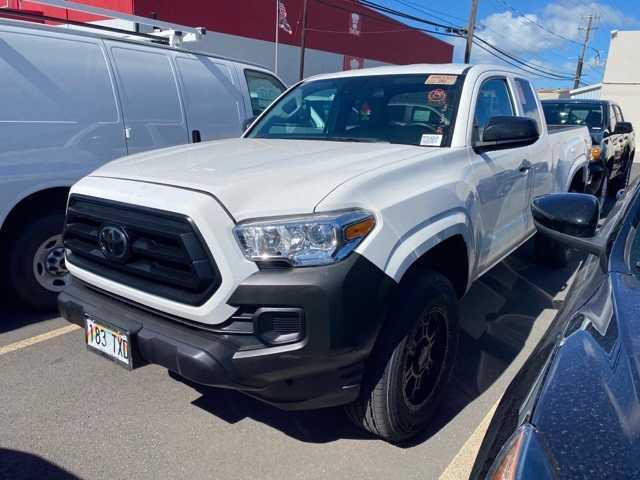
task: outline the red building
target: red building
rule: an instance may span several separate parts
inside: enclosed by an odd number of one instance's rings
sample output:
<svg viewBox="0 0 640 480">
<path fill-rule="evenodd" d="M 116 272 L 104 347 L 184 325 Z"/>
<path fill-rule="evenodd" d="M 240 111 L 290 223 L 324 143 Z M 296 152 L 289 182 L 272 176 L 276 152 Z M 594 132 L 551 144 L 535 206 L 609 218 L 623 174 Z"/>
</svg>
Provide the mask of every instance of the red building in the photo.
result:
<svg viewBox="0 0 640 480">
<path fill-rule="evenodd" d="M 452 60 L 453 46 L 361 5 L 353 0 L 309 0 L 306 40 L 305 75 L 348 69 L 390 64 L 429 63 L 446 63 Z M 242 60 L 262 64 L 275 71 L 277 0 L 75 0 L 81 3 L 145 17 L 197 27 L 205 27 L 208 32 L 204 40 L 193 48 Z M 280 0 L 282 5 L 277 54 L 278 59 L 277 74 L 290 83 L 298 79 L 299 59 L 299 46 L 301 41 L 303 0 Z M 78 21 L 104 20 L 83 13 L 20 0 L 5 0 L 7 7 L 31 11 Z"/>
</svg>

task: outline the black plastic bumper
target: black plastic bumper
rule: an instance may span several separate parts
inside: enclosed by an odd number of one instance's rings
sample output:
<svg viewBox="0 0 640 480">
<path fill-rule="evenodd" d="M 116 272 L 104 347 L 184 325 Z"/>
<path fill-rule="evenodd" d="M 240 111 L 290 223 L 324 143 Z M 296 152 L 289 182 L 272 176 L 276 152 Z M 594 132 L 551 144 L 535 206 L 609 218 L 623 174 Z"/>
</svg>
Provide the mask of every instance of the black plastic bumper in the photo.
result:
<svg viewBox="0 0 640 480">
<path fill-rule="evenodd" d="M 314 409 L 348 403 L 358 395 L 366 358 L 373 347 L 384 316 L 389 297 L 395 286 L 394 282 L 370 262 L 354 253 L 347 260 L 331 266 L 283 270 L 266 270 L 255 273 L 239 286 L 227 303 L 244 311 L 252 311 L 267 307 L 289 307 L 304 311 L 304 337 L 289 344 L 270 346 L 250 330 L 245 333 L 212 332 L 108 295 L 75 281 L 59 296 L 59 309 L 64 318 L 84 327 L 85 317 L 89 316 L 130 332 L 135 362 L 161 365 L 195 383 L 238 390 L 284 409 Z"/>
</svg>

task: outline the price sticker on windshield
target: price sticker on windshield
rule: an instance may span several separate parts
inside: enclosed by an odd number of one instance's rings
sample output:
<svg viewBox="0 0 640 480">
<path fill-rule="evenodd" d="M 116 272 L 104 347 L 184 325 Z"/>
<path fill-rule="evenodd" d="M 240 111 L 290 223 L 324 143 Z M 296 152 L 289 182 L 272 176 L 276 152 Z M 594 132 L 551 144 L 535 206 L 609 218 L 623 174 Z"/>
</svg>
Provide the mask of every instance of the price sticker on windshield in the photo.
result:
<svg viewBox="0 0 640 480">
<path fill-rule="evenodd" d="M 425 84 L 428 85 L 453 85 L 456 83 L 458 76 L 456 75 L 432 74 L 427 77 Z"/>
<path fill-rule="evenodd" d="M 443 135 L 435 134 L 424 134 L 421 136 L 420 145 L 423 146 L 440 146 L 442 142 Z"/>
</svg>

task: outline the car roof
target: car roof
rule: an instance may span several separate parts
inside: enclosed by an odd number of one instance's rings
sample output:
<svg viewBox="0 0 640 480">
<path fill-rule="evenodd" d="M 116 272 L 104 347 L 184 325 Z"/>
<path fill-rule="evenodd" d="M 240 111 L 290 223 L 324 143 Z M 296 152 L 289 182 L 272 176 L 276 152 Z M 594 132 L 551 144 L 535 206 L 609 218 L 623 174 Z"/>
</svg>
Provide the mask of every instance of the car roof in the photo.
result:
<svg viewBox="0 0 640 480">
<path fill-rule="evenodd" d="M 558 99 L 546 99 L 542 100 L 542 103 L 564 103 L 585 104 L 585 103 L 592 104 L 614 104 L 616 103 L 608 100 L 592 99 L 579 99 L 581 98 L 565 99 L 560 98 Z"/>
</svg>

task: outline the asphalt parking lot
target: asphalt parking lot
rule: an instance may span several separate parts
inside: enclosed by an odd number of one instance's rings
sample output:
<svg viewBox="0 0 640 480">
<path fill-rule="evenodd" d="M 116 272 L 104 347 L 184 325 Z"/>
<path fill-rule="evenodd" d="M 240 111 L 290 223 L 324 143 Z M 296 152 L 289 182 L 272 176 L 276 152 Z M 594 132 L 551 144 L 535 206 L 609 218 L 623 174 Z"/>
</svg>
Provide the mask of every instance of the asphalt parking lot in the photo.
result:
<svg viewBox="0 0 640 480">
<path fill-rule="evenodd" d="M 350 426 L 341 409 L 293 413 L 281 412 L 235 392 L 189 385 L 160 367 L 148 366 L 130 372 L 84 349 L 82 331 L 53 316 L 36 316 L 11 307 L 0 314 L 0 478 L 219 478 L 304 479 L 327 478 L 466 478 L 494 407 L 512 377 L 551 322 L 578 262 L 559 272 L 532 264 L 530 244 L 525 246 L 482 278 L 465 297 L 462 307 L 463 333 L 460 360 L 446 399 L 428 431 L 407 445 L 393 446 L 369 436 Z"/>
</svg>

